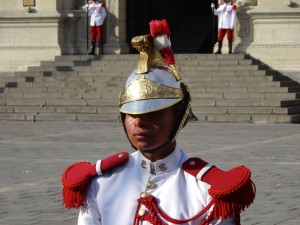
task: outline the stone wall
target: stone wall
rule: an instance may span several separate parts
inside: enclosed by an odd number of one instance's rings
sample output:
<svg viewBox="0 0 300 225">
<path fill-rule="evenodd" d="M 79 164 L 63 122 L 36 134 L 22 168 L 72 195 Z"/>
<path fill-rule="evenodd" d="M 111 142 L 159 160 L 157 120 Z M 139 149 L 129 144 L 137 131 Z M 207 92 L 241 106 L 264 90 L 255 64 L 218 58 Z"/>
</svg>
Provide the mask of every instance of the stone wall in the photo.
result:
<svg viewBox="0 0 300 225">
<path fill-rule="evenodd" d="M 29 66 L 38 65 L 41 60 L 53 60 L 55 56 L 63 54 L 78 54 L 86 51 L 85 43 L 86 37 L 86 31 L 83 31 L 83 26 L 85 22 L 85 13 L 81 10 L 76 10 L 79 6 L 77 0 L 35 0 L 36 5 L 33 7 L 23 7 L 23 1 L 19 0 L 15 0 L 9 1 L 9 6 L 6 0 L 0 0 L 0 71 L 9 71 L 24 70 Z"/>
</svg>

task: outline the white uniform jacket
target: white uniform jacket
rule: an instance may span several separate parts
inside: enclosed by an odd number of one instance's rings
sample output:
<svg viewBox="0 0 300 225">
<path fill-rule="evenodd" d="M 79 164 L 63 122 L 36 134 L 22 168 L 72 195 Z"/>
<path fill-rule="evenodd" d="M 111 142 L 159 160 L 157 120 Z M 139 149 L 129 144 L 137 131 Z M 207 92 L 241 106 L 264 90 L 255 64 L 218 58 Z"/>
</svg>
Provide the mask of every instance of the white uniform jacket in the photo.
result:
<svg viewBox="0 0 300 225">
<path fill-rule="evenodd" d="M 210 202 L 211 198 L 208 192 L 209 185 L 203 182 L 198 180 L 193 176 L 185 172 L 182 168 L 182 163 L 188 159 L 185 153 L 177 145 L 175 151 L 170 155 L 163 159 L 156 162 L 152 162 L 147 159 L 138 151 L 131 154 L 127 163 L 111 171 L 107 172 L 103 175 L 93 179 L 88 191 L 86 206 L 80 209 L 78 221 L 78 225 L 133 225 L 135 217 L 135 213 L 141 209 L 146 213 L 149 213 L 144 205 L 137 209 L 138 203 L 137 201 L 140 197 L 142 192 L 146 192 L 153 196 L 157 199 L 158 205 L 168 216 L 177 219 L 185 219 L 190 218 L 198 213 Z M 234 219 L 228 219 L 225 221 L 215 221 L 211 224 L 228 225 L 234 225 Z M 201 217 L 185 224 L 186 225 L 198 225 L 208 214 L 208 212 Z M 148 225 L 151 223 L 143 221 L 138 224 Z M 169 225 L 173 225 L 173 223 L 162 220 Z M 148 183 L 154 184 L 149 188 Z"/>
<path fill-rule="evenodd" d="M 91 4 L 85 4 L 87 5 L 83 6 L 83 9 L 88 9 L 88 11 L 90 18 L 90 26 L 99 26 L 103 25 L 105 19 L 107 14 L 106 11 L 105 6 L 104 8 L 103 3 L 93 3 Z"/>
<path fill-rule="evenodd" d="M 214 9 L 214 14 L 216 15 L 220 15 L 219 24 L 219 28 L 224 29 L 233 29 L 234 27 L 236 15 L 236 6 L 231 4 L 232 3 L 225 3 L 221 5 L 216 9 Z"/>
</svg>

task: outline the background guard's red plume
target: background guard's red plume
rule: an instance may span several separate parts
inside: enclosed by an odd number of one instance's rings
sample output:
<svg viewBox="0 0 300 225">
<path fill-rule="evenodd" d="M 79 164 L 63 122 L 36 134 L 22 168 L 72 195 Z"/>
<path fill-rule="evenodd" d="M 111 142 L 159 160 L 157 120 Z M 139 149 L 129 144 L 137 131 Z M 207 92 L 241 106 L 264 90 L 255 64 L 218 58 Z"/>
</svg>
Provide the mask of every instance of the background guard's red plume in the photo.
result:
<svg viewBox="0 0 300 225">
<path fill-rule="evenodd" d="M 149 23 L 150 27 L 150 34 L 154 41 L 154 44 L 156 48 L 160 51 L 162 57 L 166 60 L 169 65 L 175 65 L 175 60 L 173 51 L 171 48 L 170 35 L 171 33 L 168 25 L 165 19 L 161 20 L 153 20 Z"/>
</svg>

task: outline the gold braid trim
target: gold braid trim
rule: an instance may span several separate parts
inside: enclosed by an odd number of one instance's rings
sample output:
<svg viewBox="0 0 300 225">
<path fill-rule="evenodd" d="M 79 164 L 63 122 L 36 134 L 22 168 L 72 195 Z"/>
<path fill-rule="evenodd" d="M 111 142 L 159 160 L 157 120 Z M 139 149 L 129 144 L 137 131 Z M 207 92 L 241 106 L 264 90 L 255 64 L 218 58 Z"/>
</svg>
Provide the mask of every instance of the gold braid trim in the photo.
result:
<svg viewBox="0 0 300 225">
<path fill-rule="evenodd" d="M 148 79 L 143 75 L 141 75 L 138 79 L 133 82 L 128 86 L 124 88 L 120 94 L 119 103 L 120 106 L 126 103 L 134 101 L 152 99 L 182 99 L 184 96 L 183 90 L 180 88 L 174 88 L 163 85 L 155 82 Z"/>
</svg>

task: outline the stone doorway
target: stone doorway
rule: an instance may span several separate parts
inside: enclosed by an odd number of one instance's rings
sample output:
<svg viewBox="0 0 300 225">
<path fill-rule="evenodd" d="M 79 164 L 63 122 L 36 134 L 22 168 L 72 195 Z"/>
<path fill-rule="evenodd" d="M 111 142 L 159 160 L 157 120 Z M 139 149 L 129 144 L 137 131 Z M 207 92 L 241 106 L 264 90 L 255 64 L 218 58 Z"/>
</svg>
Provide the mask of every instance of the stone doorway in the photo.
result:
<svg viewBox="0 0 300 225">
<path fill-rule="evenodd" d="M 139 0 L 126 0 L 126 10 L 127 42 L 130 47 L 130 53 L 137 53 L 131 46 L 130 41 L 135 36 L 149 33 L 149 27 L 148 23 L 152 20 L 165 18 L 169 24 L 172 34 L 171 38 L 173 51 L 176 53 L 211 53 L 213 50 L 213 41 L 215 44 L 217 29 L 217 17 L 213 18 L 210 6 L 212 1 L 210 0 L 187 0 L 183 1 L 175 0 L 143 0 L 142 2 Z M 217 0 L 213 1 L 217 4 Z"/>
</svg>

